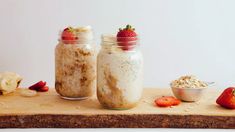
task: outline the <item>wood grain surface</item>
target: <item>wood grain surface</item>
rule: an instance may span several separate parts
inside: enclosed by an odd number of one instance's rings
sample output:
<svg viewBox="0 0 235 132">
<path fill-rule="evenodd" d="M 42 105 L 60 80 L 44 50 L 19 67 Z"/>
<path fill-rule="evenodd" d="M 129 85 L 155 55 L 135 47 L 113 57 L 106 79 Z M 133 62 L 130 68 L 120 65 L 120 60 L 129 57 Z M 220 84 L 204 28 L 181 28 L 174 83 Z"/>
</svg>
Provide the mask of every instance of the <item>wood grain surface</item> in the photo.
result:
<svg viewBox="0 0 235 132">
<path fill-rule="evenodd" d="M 48 92 L 44 93 L 38 93 L 38 95 L 34 97 L 24 97 L 19 95 L 19 88 L 16 92 L 5 96 L 0 96 L 0 128 L 101 128 L 120 128 L 118 127 L 125 128 L 235 128 L 235 110 L 228 110 L 216 105 L 215 101 L 221 91 L 211 90 L 206 92 L 201 100 L 195 103 L 184 102 L 178 106 L 170 108 L 162 108 L 154 106 L 154 99 L 158 97 L 172 95 L 171 89 L 145 89 L 142 99 L 138 106 L 132 109 L 120 111 L 121 110 L 109 110 L 102 108 L 95 96 L 89 99 L 81 101 L 70 101 L 62 99 L 58 96 L 54 89 L 52 89 Z"/>
</svg>

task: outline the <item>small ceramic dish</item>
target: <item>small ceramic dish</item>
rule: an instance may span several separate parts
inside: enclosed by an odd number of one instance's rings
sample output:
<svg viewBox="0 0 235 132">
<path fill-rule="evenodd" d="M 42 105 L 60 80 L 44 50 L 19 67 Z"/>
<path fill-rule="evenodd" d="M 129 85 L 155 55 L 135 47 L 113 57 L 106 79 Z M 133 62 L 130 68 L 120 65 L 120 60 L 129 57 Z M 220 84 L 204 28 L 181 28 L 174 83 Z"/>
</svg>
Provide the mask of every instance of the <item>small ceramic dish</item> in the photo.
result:
<svg viewBox="0 0 235 132">
<path fill-rule="evenodd" d="M 210 87 L 215 83 L 213 82 L 204 82 L 208 85 L 207 87 L 197 88 L 181 88 L 171 87 L 173 94 L 179 99 L 183 101 L 190 102 L 194 102 L 200 100 L 200 99 L 205 92 L 205 90 L 209 87 Z"/>
</svg>

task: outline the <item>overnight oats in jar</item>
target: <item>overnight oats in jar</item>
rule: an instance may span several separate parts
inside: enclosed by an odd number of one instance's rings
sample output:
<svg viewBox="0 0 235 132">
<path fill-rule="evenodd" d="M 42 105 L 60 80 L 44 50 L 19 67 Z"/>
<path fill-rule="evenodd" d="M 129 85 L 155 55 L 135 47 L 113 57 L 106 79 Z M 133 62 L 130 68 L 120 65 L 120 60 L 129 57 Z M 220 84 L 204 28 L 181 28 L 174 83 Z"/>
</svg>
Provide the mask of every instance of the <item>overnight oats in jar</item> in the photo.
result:
<svg viewBox="0 0 235 132">
<path fill-rule="evenodd" d="M 62 98 L 72 100 L 81 100 L 90 97 L 94 94 L 96 86 L 96 51 L 95 47 L 93 43 L 93 34 L 92 30 L 90 26 L 82 27 L 77 28 L 69 27 L 64 29 L 60 36 L 59 43 L 55 49 L 55 88 L 57 92 Z"/>
<path fill-rule="evenodd" d="M 142 54 L 139 47 L 138 41 L 138 37 L 133 28 L 129 24 L 123 29 L 119 29 L 117 36 L 111 35 L 103 35 L 102 40 L 101 49 L 98 55 L 97 62 L 97 95 L 98 99 L 102 106 L 108 109 L 116 109 L 120 110 L 129 109 L 135 107 L 141 99 L 143 87 L 142 88 L 143 74 L 143 61 Z"/>
</svg>

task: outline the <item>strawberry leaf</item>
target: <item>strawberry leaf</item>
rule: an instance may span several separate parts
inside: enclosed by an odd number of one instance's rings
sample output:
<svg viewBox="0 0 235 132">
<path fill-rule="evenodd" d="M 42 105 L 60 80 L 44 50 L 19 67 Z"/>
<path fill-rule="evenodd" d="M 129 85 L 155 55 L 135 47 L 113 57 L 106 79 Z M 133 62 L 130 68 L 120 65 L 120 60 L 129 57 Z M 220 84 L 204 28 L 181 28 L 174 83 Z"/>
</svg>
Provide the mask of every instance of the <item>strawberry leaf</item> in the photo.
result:
<svg viewBox="0 0 235 132">
<path fill-rule="evenodd" d="M 234 88 L 232 92 L 233 96 L 235 96 L 235 90 Z"/>
</svg>

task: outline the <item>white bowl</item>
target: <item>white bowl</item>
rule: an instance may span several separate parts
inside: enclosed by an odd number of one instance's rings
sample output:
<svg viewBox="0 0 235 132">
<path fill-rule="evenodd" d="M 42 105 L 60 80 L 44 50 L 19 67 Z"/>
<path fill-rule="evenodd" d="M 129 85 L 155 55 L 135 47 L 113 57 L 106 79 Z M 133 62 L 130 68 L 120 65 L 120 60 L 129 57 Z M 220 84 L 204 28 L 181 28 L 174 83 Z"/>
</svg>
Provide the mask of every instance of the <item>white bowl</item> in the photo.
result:
<svg viewBox="0 0 235 132">
<path fill-rule="evenodd" d="M 205 90 L 209 87 L 215 83 L 213 82 L 206 82 L 207 86 L 208 85 L 207 87 L 199 88 L 181 88 L 171 87 L 173 94 L 179 99 L 183 101 L 192 102 L 194 102 L 200 100 L 200 99 L 205 92 Z"/>
</svg>

